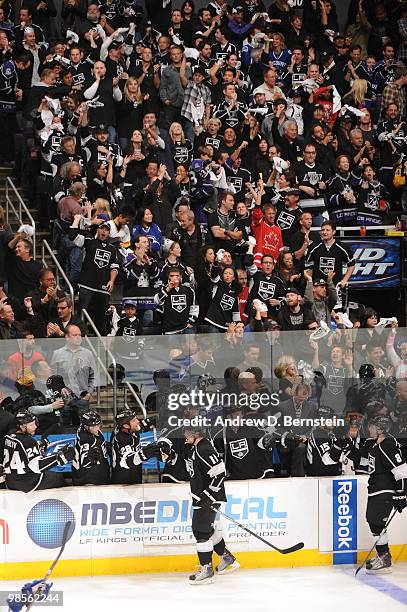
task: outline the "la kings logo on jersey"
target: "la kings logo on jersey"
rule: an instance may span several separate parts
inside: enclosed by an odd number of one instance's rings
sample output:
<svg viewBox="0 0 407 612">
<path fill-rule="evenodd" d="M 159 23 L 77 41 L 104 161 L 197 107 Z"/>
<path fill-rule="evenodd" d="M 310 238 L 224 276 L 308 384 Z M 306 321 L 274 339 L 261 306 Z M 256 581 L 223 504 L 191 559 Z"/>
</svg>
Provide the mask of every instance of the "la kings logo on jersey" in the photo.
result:
<svg viewBox="0 0 407 612">
<path fill-rule="evenodd" d="M 181 146 L 176 146 L 175 149 L 174 160 L 179 164 L 185 163 L 188 159 L 188 151 L 187 147 L 183 146 L 179 145 Z"/>
<path fill-rule="evenodd" d="M 187 296 L 183 295 L 173 294 L 175 295 L 171 295 L 171 305 L 172 309 L 180 313 L 184 311 L 187 306 L 187 302 L 186 297 Z"/>
<path fill-rule="evenodd" d="M 264 281 L 260 281 L 258 294 L 259 293 L 260 297 L 265 300 L 269 299 L 273 297 L 275 293 L 276 285 L 273 283 L 268 282 Z"/>
<path fill-rule="evenodd" d="M 311 185 L 315 185 L 319 183 L 322 179 L 322 175 L 316 172 L 312 171 L 308 171 L 305 175 L 303 180 L 306 182 L 310 183 Z"/>
<path fill-rule="evenodd" d="M 137 334 L 137 330 L 129 327 L 124 327 L 123 330 L 123 335 L 122 337 L 125 342 L 130 343 L 134 342 L 136 338 Z"/>
<path fill-rule="evenodd" d="M 222 310 L 232 310 L 235 299 L 233 296 L 231 296 L 224 294 L 226 295 L 223 295 L 221 300 L 220 303 Z"/>
<path fill-rule="evenodd" d="M 242 459 L 249 453 L 248 442 L 247 444 L 247 439 L 240 439 L 242 440 L 230 441 L 229 443 L 230 449 L 232 456 L 238 459 Z"/>
<path fill-rule="evenodd" d="M 59 152 L 61 147 L 62 136 L 54 135 L 53 134 L 51 142 L 51 146 L 53 150 Z"/>
<path fill-rule="evenodd" d="M 230 176 L 227 178 L 227 182 L 228 186 L 233 186 L 236 190 L 238 192 L 242 189 L 243 181 L 244 180 L 240 177 L 236 177 Z"/>
<path fill-rule="evenodd" d="M 99 249 L 96 249 L 94 260 L 96 264 L 99 268 L 103 268 L 109 265 L 111 253 L 102 249 L 98 248 Z"/>
<path fill-rule="evenodd" d="M 211 137 L 207 137 L 205 141 L 205 145 L 209 145 L 213 146 L 216 150 L 219 148 L 220 144 L 220 139 L 213 138 Z"/>
<path fill-rule="evenodd" d="M 278 218 L 278 224 L 282 230 L 290 229 L 293 224 L 295 220 L 295 216 L 283 210 L 280 214 Z"/>
<path fill-rule="evenodd" d="M 85 80 L 85 75 L 82 73 L 77 73 L 72 76 L 73 84 L 74 85 L 81 85 Z"/>
<path fill-rule="evenodd" d="M 335 267 L 335 258 L 325 257 L 321 257 L 320 260 L 320 270 L 323 274 L 327 275 L 330 271 L 334 271 Z"/>
</svg>

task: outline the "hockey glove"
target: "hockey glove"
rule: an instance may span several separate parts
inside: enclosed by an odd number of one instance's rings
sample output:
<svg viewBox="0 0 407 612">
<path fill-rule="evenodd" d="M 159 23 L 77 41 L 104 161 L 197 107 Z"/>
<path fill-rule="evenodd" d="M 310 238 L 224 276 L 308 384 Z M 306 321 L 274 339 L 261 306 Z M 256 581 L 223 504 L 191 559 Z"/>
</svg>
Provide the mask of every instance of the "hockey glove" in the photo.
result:
<svg viewBox="0 0 407 612">
<path fill-rule="evenodd" d="M 56 455 L 57 461 L 60 466 L 63 466 L 70 462 L 74 458 L 75 454 L 75 450 L 73 446 L 67 445 L 66 445 L 56 453 Z"/>
<path fill-rule="evenodd" d="M 156 419 L 154 418 L 145 418 L 140 421 L 140 426 L 142 431 L 148 431 L 153 428 L 156 427 Z"/>
<path fill-rule="evenodd" d="M 45 455 L 46 452 L 49 445 L 49 440 L 46 438 L 44 438 L 40 440 L 39 445 L 39 449 L 41 453 L 41 454 Z"/>
<path fill-rule="evenodd" d="M 300 436 L 294 434 L 290 432 L 285 432 L 281 437 L 281 445 L 289 450 L 292 450 L 298 447 L 300 443 Z"/>
<path fill-rule="evenodd" d="M 26 598 L 35 595 L 39 590 L 44 600 L 47 596 L 53 584 L 52 582 L 50 583 L 43 582 L 43 579 L 39 579 L 33 581 L 29 583 L 24 584 L 22 588 L 22 598 Z M 28 605 L 29 602 L 25 603 L 18 601 L 14 601 L 14 598 L 10 598 L 6 600 L 9 608 L 12 612 L 19 612 Z"/>
<path fill-rule="evenodd" d="M 91 447 L 88 452 L 86 457 L 89 462 L 91 465 L 95 465 L 99 463 L 100 461 L 100 451 L 98 447 Z"/>
<path fill-rule="evenodd" d="M 142 448 L 139 453 L 141 460 L 144 461 L 149 459 L 153 457 L 156 457 L 161 459 L 161 450 L 159 445 L 154 443 L 143 447 Z"/>
<path fill-rule="evenodd" d="M 213 504 L 217 503 L 216 502 L 208 496 L 206 492 L 204 491 L 203 491 L 200 497 L 198 504 L 201 508 L 206 509 L 212 509 Z"/>
<path fill-rule="evenodd" d="M 172 449 L 172 443 L 167 439 L 163 438 L 158 440 L 157 445 L 160 449 L 163 456 L 167 457 L 169 456 Z"/>
<path fill-rule="evenodd" d="M 407 500 L 406 495 L 404 491 L 397 491 L 393 496 L 393 505 L 396 510 L 401 513 L 407 506 Z"/>
<path fill-rule="evenodd" d="M 269 433 L 264 435 L 262 439 L 261 439 L 263 447 L 266 450 L 271 450 L 277 444 L 281 442 L 281 435 L 276 432 L 272 432 L 274 433 Z"/>
</svg>

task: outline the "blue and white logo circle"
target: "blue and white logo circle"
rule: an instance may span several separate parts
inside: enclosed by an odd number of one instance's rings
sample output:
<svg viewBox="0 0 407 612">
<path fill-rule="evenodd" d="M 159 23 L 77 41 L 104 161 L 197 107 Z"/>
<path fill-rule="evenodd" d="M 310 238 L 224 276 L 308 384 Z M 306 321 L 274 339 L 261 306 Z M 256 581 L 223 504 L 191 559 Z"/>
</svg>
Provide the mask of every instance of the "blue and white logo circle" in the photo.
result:
<svg viewBox="0 0 407 612">
<path fill-rule="evenodd" d="M 71 508 L 64 502 L 58 499 L 46 499 L 36 504 L 30 511 L 27 518 L 27 531 L 29 536 L 34 543 L 41 547 L 49 549 L 59 548 L 62 543 L 62 538 L 65 526 L 68 521 L 72 522 L 68 532 L 67 542 L 70 539 L 75 529 L 75 516 Z"/>
</svg>

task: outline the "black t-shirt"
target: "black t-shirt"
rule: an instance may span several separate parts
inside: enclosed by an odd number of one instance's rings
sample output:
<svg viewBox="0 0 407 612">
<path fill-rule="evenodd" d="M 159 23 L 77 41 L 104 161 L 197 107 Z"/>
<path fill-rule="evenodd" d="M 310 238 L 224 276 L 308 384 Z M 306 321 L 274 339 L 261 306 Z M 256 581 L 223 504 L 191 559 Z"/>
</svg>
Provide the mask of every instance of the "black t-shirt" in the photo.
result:
<svg viewBox="0 0 407 612">
<path fill-rule="evenodd" d="M 280 228 L 282 232 L 282 236 L 284 245 L 288 244 L 289 236 L 299 231 L 300 229 L 299 219 L 303 211 L 299 207 L 294 209 L 289 209 L 284 205 L 282 206 L 278 204 L 277 207 L 277 213 L 276 217 L 275 222 Z"/>
<path fill-rule="evenodd" d="M 222 249 L 229 250 L 233 250 L 235 242 L 234 241 L 215 237 L 212 232 L 212 227 L 217 226 L 226 230 L 232 231 L 237 230 L 244 230 L 244 225 L 241 220 L 237 219 L 235 213 L 231 210 L 227 216 L 223 214 L 218 210 L 215 212 L 208 215 L 208 226 L 214 242 L 214 246 L 216 250 Z"/>
<path fill-rule="evenodd" d="M 309 309 L 301 305 L 300 304 L 298 312 L 293 312 L 288 305 L 283 305 L 280 310 L 277 319 L 283 331 L 305 330 L 309 329 L 308 325 L 316 320 Z"/>
</svg>

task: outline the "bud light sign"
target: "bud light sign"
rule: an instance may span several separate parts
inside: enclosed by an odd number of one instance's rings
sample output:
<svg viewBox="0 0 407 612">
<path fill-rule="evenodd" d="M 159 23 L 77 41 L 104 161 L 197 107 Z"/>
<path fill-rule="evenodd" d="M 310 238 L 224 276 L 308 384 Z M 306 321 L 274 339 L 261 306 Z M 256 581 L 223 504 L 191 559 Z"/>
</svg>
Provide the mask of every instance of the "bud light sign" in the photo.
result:
<svg viewBox="0 0 407 612">
<path fill-rule="evenodd" d="M 375 239 L 362 240 L 352 239 L 342 239 L 340 240 L 352 250 L 355 261 L 355 269 L 353 274 L 349 281 L 350 287 L 356 289 L 360 288 L 367 289 L 370 287 L 374 289 L 381 288 L 390 288 L 400 286 L 401 264 L 400 251 L 401 247 L 399 238 L 377 238 Z"/>
<path fill-rule="evenodd" d="M 357 479 L 340 479 L 333 482 L 333 564 L 352 564 L 357 562 Z"/>
</svg>

